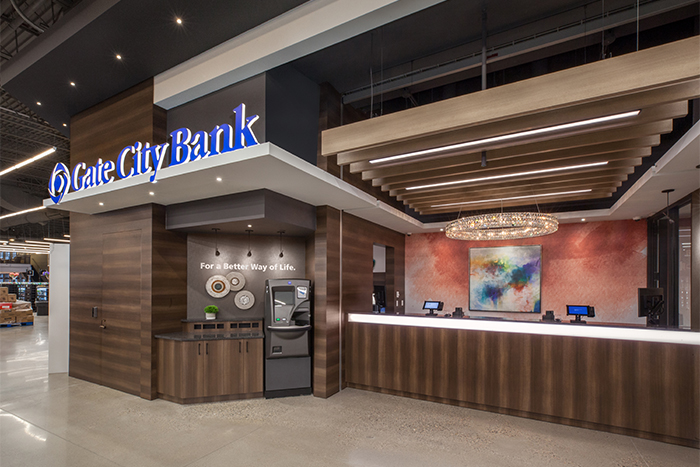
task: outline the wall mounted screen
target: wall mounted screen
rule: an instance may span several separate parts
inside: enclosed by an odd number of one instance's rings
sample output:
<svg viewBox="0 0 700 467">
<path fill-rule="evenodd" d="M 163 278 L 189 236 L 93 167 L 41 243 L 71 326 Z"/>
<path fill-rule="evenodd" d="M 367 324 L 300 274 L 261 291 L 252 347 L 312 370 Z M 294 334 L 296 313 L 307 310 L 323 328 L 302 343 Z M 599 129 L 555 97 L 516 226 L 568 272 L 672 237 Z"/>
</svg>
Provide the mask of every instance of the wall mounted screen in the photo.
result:
<svg viewBox="0 0 700 467">
<path fill-rule="evenodd" d="M 542 249 L 541 245 L 528 246 L 495 247 L 481 248 L 469 248 L 469 309 L 473 311 L 524 312 L 541 313 L 541 293 Z"/>
</svg>

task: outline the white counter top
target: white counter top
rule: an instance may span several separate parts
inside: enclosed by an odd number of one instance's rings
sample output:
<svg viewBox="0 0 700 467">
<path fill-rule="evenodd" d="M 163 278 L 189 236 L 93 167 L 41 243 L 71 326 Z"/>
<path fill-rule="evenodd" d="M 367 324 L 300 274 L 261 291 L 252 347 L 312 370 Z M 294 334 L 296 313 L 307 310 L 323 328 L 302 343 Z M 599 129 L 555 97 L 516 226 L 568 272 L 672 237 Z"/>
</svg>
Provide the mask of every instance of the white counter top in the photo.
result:
<svg viewBox="0 0 700 467">
<path fill-rule="evenodd" d="M 461 319 L 418 316 L 350 313 L 347 320 L 352 323 L 378 324 L 453 329 L 544 335 L 622 340 L 693 345 L 700 346 L 700 332 L 641 328 L 633 328 L 580 324 L 531 322 L 476 319 Z"/>
</svg>

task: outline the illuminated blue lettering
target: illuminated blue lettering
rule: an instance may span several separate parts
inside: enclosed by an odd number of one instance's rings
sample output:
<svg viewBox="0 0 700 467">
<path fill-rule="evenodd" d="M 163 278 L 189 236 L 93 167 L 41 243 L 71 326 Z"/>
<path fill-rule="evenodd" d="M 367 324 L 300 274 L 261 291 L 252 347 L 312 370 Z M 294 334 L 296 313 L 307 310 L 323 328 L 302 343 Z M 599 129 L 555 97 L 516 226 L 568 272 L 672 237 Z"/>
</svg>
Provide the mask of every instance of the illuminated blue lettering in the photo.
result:
<svg viewBox="0 0 700 467">
<path fill-rule="evenodd" d="M 115 164 L 111 161 L 107 161 L 103 164 L 102 168 L 101 181 L 104 184 L 110 183 L 114 181 L 114 177 L 109 175 L 109 173 L 115 169 Z"/>
<path fill-rule="evenodd" d="M 87 167 L 84 177 L 82 178 L 81 189 L 89 188 L 97 185 L 97 169 L 95 166 Z"/>
<path fill-rule="evenodd" d="M 211 139 L 211 155 L 216 155 L 234 150 L 233 138 L 234 134 L 232 127 L 227 124 L 217 125 L 210 133 Z"/>
<path fill-rule="evenodd" d="M 52 172 L 49 183 L 49 193 L 52 200 L 55 204 L 59 204 L 64 196 L 68 193 L 70 186 L 70 172 L 67 166 L 62 163 L 57 163 Z"/>
<path fill-rule="evenodd" d="M 136 142 L 132 148 L 132 151 L 135 155 L 132 157 L 134 170 L 134 175 L 142 174 L 147 172 L 148 163 L 143 160 L 147 158 L 145 158 L 142 152 L 143 144 L 140 142 Z M 148 147 L 149 143 L 146 143 L 146 147 Z"/>
<path fill-rule="evenodd" d="M 236 118 L 235 145 L 233 149 L 241 149 L 245 147 L 254 146 L 259 144 L 257 139 L 254 134 L 251 127 L 258 120 L 259 116 L 255 115 L 248 118 L 245 117 L 245 104 L 241 103 L 235 110 Z"/>
<path fill-rule="evenodd" d="M 129 173 L 125 173 L 124 163 L 128 152 L 133 152 L 133 146 L 128 146 L 123 148 L 120 153 L 118 157 L 116 166 L 117 174 L 121 179 L 125 179 L 133 176 L 135 172 L 134 168 L 131 169 Z"/>
<path fill-rule="evenodd" d="M 174 166 L 186 163 L 190 160 L 190 156 L 191 150 L 188 144 L 190 141 L 192 136 L 191 131 L 187 128 L 181 128 L 171 133 L 172 143 L 171 157 L 170 166 Z"/>
<path fill-rule="evenodd" d="M 190 161 L 194 161 L 199 159 L 208 157 L 210 155 L 209 150 L 209 135 L 204 131 L 198 131 L 193 135 L 192 142 L 192 151 L 190 157 Z"/>
<path fill-rule="evenodd" d="M 79 162 L 81 163 L 76 164 L 73 170 L 71 180 L 72 182 L 71 187 L 73 191 L 78 191 L 82 190 L 82 178 L 79 173 L 80 169 L 84 170 L 86 168 L 86 164 L 83 162 Z"/>
<path fill-rule="evenodd" d="M 158 171 L 162 168 L 165 158 L 169 143 L 165 143 L 160 145 L 151 147 L 149 152 L 150 152 L 153 162 L 154 171 L 150 178 L 151 183 L 155 181 Z"/>
</svg>

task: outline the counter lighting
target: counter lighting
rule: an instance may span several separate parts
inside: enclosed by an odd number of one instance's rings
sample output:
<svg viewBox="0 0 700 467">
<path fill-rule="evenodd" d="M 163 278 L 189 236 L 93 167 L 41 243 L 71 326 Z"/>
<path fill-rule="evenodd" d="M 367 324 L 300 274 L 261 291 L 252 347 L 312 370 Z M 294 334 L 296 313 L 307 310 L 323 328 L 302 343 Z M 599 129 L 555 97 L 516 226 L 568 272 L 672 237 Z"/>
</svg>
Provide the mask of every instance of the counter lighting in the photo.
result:
<svg viewBox="0 0 700 467">
<path fill-rule="evenodd" d="M 622 340 L 695 345 L 700 347 L 700 332 L 638 328 L 608 327 L 592 325 L 578 325 L 565 323 L 555 324 L 536 322 L 508 321 L 495 321 L 475 319 L 435 318 L 421 316 L 399 315 L 383 315 L 350 313 L 347 320 L 352 323 L 377 324 L 452 329 L 528 334 Z"/>
</svg>

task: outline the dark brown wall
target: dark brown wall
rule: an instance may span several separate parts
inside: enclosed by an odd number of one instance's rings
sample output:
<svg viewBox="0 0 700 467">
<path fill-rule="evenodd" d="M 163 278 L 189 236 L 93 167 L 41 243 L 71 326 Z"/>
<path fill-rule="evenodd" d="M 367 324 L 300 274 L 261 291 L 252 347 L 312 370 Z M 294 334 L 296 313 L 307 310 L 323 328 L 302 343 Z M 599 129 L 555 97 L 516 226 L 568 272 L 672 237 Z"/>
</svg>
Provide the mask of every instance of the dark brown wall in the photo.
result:
<svg viewBox="0 0 700 467">
<path fill-rule="evenodd" d="M 525 417 L 696 447 L 700 447 L 700 386 L 700 353 L 697 346 L 630 341 L 396 326 L 349 323 L 346 330 L 346 373 L 348 386 Z"/>
<path fill-rule="evenodd" d="M 97 215 L 71 214 L 71 296 L 70 375 L 150 399 L 156 398 L 157 380 L 155 334 L 181 330 L 180 320 L 186 317 L 186 239 L 178 234 L 165 230 L 165 211 L 162 206 L 146 205 Z M 149 80 L 71 118 L 71 167 L 78 162 L 94 164 L 98 158 L 114 161 L 122 148 L 137 141 L 159 143 L 165 140 L 165 112 L 153 105 L 153 80 Z M 91 311 L 95 305 L 98 309 L 98 318 L 92 318 Z"/>
</svg>

